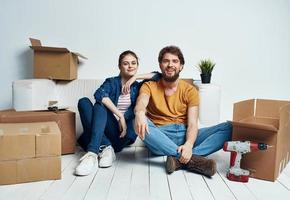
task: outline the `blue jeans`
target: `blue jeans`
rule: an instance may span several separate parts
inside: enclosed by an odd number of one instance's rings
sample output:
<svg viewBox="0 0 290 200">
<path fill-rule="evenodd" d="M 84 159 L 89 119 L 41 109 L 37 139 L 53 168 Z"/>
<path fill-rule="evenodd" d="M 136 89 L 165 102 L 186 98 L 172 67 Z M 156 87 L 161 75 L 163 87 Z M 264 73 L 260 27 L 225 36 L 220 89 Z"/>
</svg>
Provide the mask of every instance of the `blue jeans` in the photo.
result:
<svg viewBox="0 0 290 200">
<path fill-rule="evenodd" d="M 182 124 L 173 124 L 156 127 L 152 121 L 148 120 L 149 134 L 146 133 L 144 141 L 145 145 L 149 148 L 152 153 L 156 155 L 160 155 L 173 156 L 178 158 L 181 156 L 177 151 L 178 147 L 184 144 L 186 140 L 186 126 Z M 206 156 L 222 148 L 225 141 L 231 140 L 232 126 L 230 122 L 225 122 L 211 127 L 203 128 L 199 129 L 197 137 L 192 150 L 192 153 L 196 155 Z"/>
<path fill-rule="evenodd" d="M 86 151 L 90 151 L 99 154 L 100 146 L 105 145 L 112 145 L 115 151 L 115 152 L 119 152 L 126 146 L 135 142 L 137 136 L 135 133 L 133 126 L 133 120 L 126 121 L 127 127 L 127 132 L 125 138 L 120 138 L 119 124 L 113 113 L 109 110 L 103 105 L 99 103 L 92 104 L 88 98 L 84 97 L 85 98 L 80 99 L 78 103 L 78 108 L 81 120 L 82 125 L 84 130 L 82 134 L 78 139 L 78 142 L 82 148 Z"/>
</svg>

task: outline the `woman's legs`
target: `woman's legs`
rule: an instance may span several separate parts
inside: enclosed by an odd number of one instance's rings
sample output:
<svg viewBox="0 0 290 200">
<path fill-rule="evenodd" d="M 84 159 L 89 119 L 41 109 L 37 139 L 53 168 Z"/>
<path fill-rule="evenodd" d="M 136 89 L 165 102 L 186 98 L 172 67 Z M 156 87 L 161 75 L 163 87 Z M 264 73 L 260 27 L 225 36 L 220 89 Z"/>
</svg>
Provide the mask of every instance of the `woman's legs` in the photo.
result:
<svg viewBox="0 0 290 200">
<path fill-rule="evenodd" d="M 107 115 L 107 123 L 105 131 L 105 134 L 110 141 L 115 151 L 115 152 L 119 152 L 126 146 L 131 144 L 135 142 L 137 136 L 134 130 L 133 125 L 134 120 L 132 120 L 126 121 L 127 127 L 127 132 L 124 138 L 120 138 L 119 124 L 112 112 L 108 112 Z"/>
<path fill-rule="evenodd" d="M 112 145 L 115 151 L 118 152 L 122 150 L 126 146 L 133 143 L 136 139 L 137 135 L 135 133 L 133 126 L 133 120 L 127 121 L 127 133 L 124 138 L 120 138 L 119 124 L 112 112 L 102 105 L 98 103 L 92 104 L 88 98 L 83 98 L 79 100 L 78 105 L 80 116 L 84 131 L 82 135 L 79 137 L 78 142 L 84 150 L 93 152 L 99 154 L 100 146 L 104 145 L 109 146 L 107 145 Z"/>
<path fill-rule="evenodd" d="M 78 142 L 82 148 L 86 151 L 88 150 L 88 146 L 92 139 L 92 130 L 93 124 L 92 126 L 92 121 L 96 121 L 94 120 L 101 117 L 98 117 L 103 115 L 99 115 L 98 111 L 94 111 L 98 109 L 94 109 L 94 107 L 89 99 L 85 97 L 85 98 L 80 99 L 78 103 L 78 108 L 82 125 L 83 127 L 83 131 L 82 135 L 78 138 Z M 103 133 L 103 137 L 100 137 L 96 139 L 101 140 L 101 145 L 110 145 L 110 142 L 104 134 Z M 100 110 L 101 113 L 103 109 L 99 109 Z"/>
</svg>

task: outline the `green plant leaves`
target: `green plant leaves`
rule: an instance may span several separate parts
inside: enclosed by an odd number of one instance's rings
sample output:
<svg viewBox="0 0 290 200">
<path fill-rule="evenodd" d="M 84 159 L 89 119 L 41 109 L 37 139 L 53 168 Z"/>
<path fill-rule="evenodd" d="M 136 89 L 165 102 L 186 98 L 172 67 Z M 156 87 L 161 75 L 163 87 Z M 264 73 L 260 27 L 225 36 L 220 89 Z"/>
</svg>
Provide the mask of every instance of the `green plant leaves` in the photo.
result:
<svg viewBox="0 0 290 200">
<path fill-rule="evenodd" d="M 214 63 L 209 59 L 206 59 L 202 60 L 198 63 L 197 68 L 200 72 L 202 74 L 211 74 L 211 73 L 214 68 L 216 64 Z"/>
</svg>

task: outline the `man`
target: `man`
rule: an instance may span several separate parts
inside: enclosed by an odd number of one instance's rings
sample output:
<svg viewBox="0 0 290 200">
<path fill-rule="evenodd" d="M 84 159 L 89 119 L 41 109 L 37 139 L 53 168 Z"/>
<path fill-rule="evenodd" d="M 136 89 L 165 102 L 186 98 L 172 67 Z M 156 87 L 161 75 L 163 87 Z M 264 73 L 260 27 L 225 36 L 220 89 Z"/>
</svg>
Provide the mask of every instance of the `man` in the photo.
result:
<svg viewBox="0 0 290 200">
<path fill-rule="evenodd" d="M 167 155 L 166 166 L 167 173 L 171 173 L 181 168 L 204 175 L 210 177 L 216 173 L 216 165 L 215 161 L 204 157 L 222 148 L 224 142 L 231 138 L 232 127 L 230 123 L 226 122 L 215 126 L 198 130 L 198 110 L 199 100 L 198 91 L 191 84 L 179 79 L 179 74 L 182 70 L 185 62 L 181 50 L 175 46 L 169 46 L 164 48 L 160 51 L 158 59 L 160 68 L 162 73 L 162 79 L 156 82 L 151 81 L 144 83 L 140 90 L 135 109 L 135 130 L 138 135 L 144 142 L 147 147 L 151 150 L 154 155 Z"/>
</svg>

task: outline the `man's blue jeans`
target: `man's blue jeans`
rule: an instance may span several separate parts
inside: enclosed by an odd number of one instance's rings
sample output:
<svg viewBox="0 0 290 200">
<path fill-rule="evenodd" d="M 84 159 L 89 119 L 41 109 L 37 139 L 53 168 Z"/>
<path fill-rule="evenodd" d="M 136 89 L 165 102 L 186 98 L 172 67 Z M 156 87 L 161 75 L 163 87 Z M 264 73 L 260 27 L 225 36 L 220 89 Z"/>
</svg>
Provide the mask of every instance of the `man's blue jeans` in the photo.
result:
<svg viewBox="0 0 290 200">
<path fill-rule="evenodd" d="M 80 137 L 79 136 L 78 142 L 82 148 L 86 151 L 90 151 L 99 154 L 100 146 L 105 145 L 112 145 L 115 151 L 115 152 L 119 152 L 126 146 L 135 142 L 137 136 L 135 133 L 133 126 L 133 120 L 126 121 L 127 127 L 127 132 L 125 138 L 120 138 L 119 125 L 117 120 L 111 111 L 107 109 L 104 105 L 97 103 L 93 105 L 88 98 L 84 97 L 85 98 L 80 99 L 78 103 L 78 107 L 82 125 L 84 131 Z"/>
<path fill-rule="evenodd" d="M 146 133 L 144 141 L 145 145 L 149 148 L 152 153 L 156 155 L 160 155 L 173 156 L 178 158 L 181 156 L 177 151 L 178 147 L 184 144 L 186 140 L 186 126 L 181 124 L 173 124 L 156 127 L 152 121 L 148 120 L 149 133 Z M 203 128 L 199 129 L 197 137 L 192 150 L 192 153 L 196 155 L 206 156 L 222 148 L 225 141 L 231 140 L 232 126 L 230 122 L 225 122 L 211 127 Z"/>
</svg>

